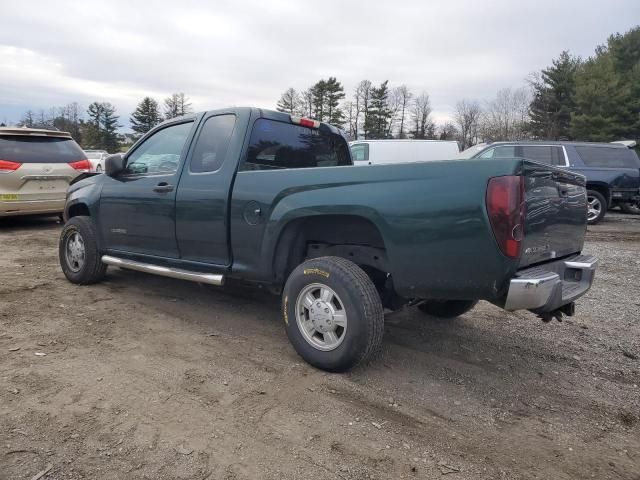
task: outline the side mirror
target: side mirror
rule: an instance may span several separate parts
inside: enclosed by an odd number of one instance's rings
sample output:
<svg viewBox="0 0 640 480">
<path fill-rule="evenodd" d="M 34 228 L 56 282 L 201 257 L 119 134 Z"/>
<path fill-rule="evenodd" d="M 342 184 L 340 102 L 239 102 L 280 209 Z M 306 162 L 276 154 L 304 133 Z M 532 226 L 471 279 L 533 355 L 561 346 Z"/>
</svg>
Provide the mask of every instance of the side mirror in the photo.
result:
<svg viewBox="0 0 640 480">
<path fill-rule="evenodd" d="M 105 162 L 105 174 L 109 176 L 114 177 L 120 173 L 125 170 L 126 163 L 123 155 L 119 153 L 107 156 Z"/>
</svg>

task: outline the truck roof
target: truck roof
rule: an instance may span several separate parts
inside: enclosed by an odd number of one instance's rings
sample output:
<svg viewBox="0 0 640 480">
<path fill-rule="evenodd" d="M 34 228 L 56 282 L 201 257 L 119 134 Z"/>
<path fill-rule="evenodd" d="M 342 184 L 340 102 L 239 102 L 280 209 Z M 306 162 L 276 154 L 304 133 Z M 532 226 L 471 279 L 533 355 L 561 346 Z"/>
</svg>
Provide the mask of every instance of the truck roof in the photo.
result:
<svg viewBox="0 0 640 480">
<path fill-rule="evenodd" d="M 215 114 L 248 112 L 253 113 L 259 118 L 264 118 L 277 121 L 291 123 L 298 123 L 294 120 L 301 118 L 285 112 L 281 112 L 257 107 L 230 107 L 218 109 L 203 111 L 167 120 L 162 124 L 175 121 L 178 118 L 188 119 L 195 118 L 201 115 L 208 115 Z M 326 122 L 318 122 L 318 128 L 322 130 L 328 130 L 332 133 L 343 135 L 343 133 L 340 129 Z M 313 120 L 317 122 L 316 120 L 309 118 L 309 120 Z M 306 119 L 307 117 L 301 117 Z"/>
</svg>

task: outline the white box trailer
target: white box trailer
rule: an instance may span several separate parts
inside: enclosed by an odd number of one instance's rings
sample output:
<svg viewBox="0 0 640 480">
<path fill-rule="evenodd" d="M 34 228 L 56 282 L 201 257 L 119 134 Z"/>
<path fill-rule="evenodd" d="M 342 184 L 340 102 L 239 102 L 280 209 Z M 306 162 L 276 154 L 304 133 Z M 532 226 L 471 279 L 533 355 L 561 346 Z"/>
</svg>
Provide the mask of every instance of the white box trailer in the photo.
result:
<svg viewBox="0 0 640 480">
<path fill-rule="evenodd" d="M 436 140 L 390 140 L 357 140 L 349 143 L 353 160 L 355 165 L 389 164 L 400 163 L 408 163 L 439 160 L 447 160 L 456 158 L 460 152 L 456 141 Z"/>
</svg>

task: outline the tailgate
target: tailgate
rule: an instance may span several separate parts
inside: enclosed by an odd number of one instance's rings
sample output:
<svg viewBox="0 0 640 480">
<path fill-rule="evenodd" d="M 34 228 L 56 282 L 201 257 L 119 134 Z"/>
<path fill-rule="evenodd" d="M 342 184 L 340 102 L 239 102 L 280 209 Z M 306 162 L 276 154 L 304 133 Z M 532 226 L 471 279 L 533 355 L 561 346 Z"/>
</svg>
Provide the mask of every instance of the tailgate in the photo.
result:
<svg viewBox="0 0 640 480">
<path fill-rule="evenodd" d="M 519 267 L 523 268 L 534 264 L 580 252 L 583 247 L 587 216 L 585 178 L 581 175 L 558 168 L 525 160 L 523 164 L 523 173 L 525 177 L 525 194 L 526 210 L 524 236 Z"/>
</svg>

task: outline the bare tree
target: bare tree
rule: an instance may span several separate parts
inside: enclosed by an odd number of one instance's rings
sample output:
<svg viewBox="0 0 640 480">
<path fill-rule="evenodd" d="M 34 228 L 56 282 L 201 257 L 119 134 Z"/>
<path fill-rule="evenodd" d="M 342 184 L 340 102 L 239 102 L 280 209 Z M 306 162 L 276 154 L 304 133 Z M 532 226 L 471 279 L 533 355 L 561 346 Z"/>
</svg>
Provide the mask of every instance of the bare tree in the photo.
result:
<svg viewBox="0 0 640 480">
<path fill-rule="evenodd" d="M 435 124 L 430 120 L 431 110 L 429 95 L 425 92 L 423 92 L 415 98 L 411 106 L 411 113 L 413 118 L 414 128 L 411 135 L 416 139 L 426 139 L 434 136 Z"/>
<path fill-rule="evenodd" d="M 399 105 L 398 118 L 399 123 L 398 138 L 406 138 L 405 127 L 405 123 L 406 115 L 409 109 L 410 102 L 413 96 L 406 85 L 404 84 L 394 89 L 394 95 L 397 97 Z"/>
<path fill-rule="evenodd" d="M 457 102 L 454 116 L 454 120 L 458 130 L 459 140 L 463 149 L 470 147 L 478 142 L 478 139 L 482 110 L 478 101 L 464 99 Z"/>
<path fill-rule="evenodd" d="M 310 88 L 301 93 L 301 100 L 300 113 L 302 113 L 302 116 L 313 117 L 313 111 L 314 107 L 313 98 L 313 92 L 311 88 Z"/>
<path fill-rule="evenodd" d="M 189 98 L 182 92 L 172 94 L 164 100 L 164 118 L 169 119 L 188 114 L 193 112 Z"/>
<path fill-rule="evenodd" d="M 348 101 L 343 104 L 343 109 L 347 116 L 347 135 L 350 140 L 356 138 L 355 134 L 354 125 L 355 114 L 356 110 L 355 107 L 354 102 Z"/>
<path fill-rule="evenodd" d="M 438 137 L 439 140 L 454 140 L 458 132 L 456 127 L 453 122 L 446 122 L 438 128 L 439 132 Z"/>
<path fill-rule="evenodd" d="M 493 140 L 515 140 L 523 138 L 525 136 L 528 119 L 528 108 L 530 101 L 530 95 L 527 89 L 523 87 L 515 90 L 508 88 L 504 88 L 498 91 L 494 99 L 486 103 L 486 110 L 482 128 L 484 136 Z"/>
<path fill-rule="evenodd" d="M 354 121 L 354 135 L 357 140 L 359 133 L 360 116 L 364 117 L 361 124 L 365 125 L 368 115 L 371 97 L 372 83 L 368 80 L 362 80 L 357 86 L 354 95 L 355 104 Z"/>
</svg>

